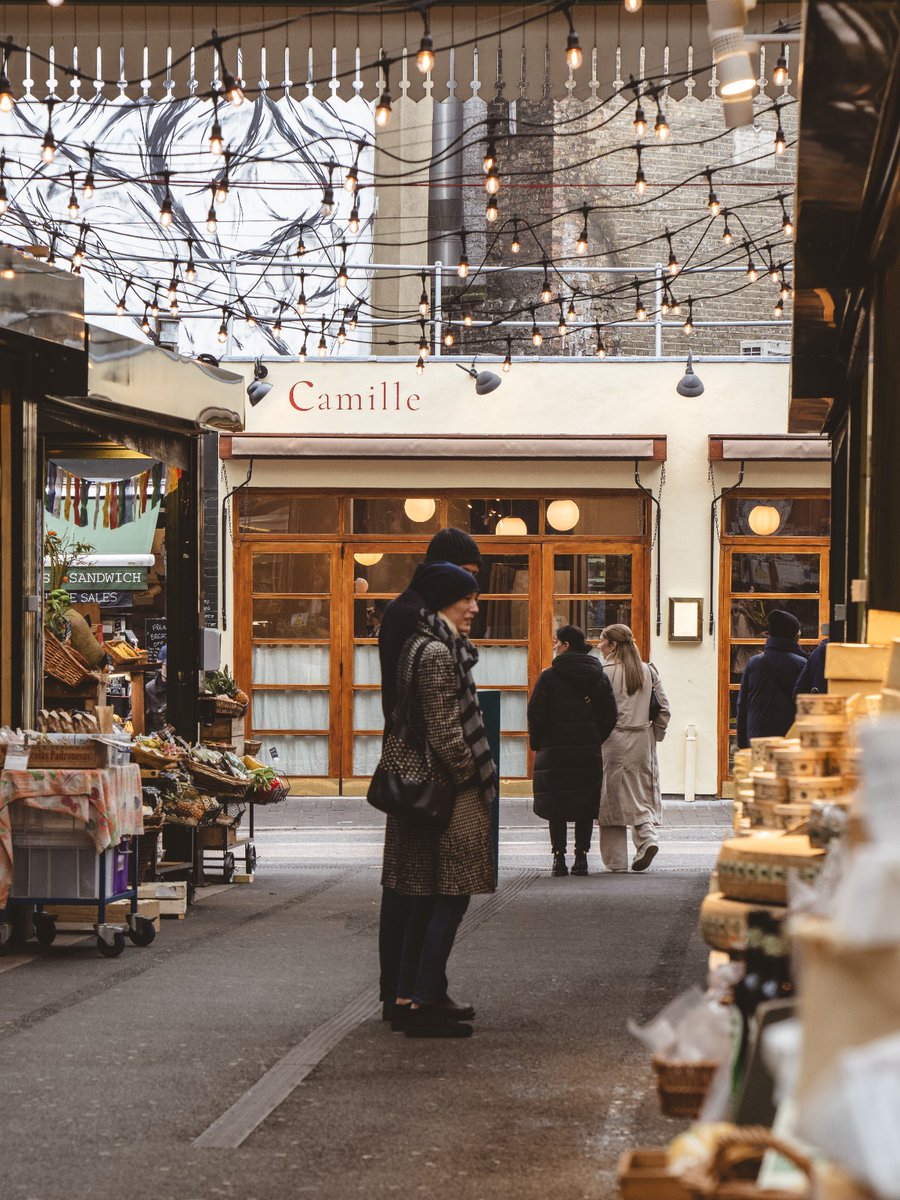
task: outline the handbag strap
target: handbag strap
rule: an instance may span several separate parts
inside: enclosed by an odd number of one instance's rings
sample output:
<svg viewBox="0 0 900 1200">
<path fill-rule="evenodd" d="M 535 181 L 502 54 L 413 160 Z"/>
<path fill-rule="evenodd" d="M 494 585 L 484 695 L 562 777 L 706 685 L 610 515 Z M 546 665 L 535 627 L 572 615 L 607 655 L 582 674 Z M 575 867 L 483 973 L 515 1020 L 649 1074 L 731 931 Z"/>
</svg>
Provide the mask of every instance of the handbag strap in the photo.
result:
<svg viewBox="0 0 900 1200">
<path fill-rule="evenodd" d="M 411 665 L 410 677 L 396 706 L 392 721 L 392 728 L 399 718 L 408 724 L 411 704 L 417 673 L 423 653 L 429 639 L 425 638 L 416 649 Z"/>
</svg>

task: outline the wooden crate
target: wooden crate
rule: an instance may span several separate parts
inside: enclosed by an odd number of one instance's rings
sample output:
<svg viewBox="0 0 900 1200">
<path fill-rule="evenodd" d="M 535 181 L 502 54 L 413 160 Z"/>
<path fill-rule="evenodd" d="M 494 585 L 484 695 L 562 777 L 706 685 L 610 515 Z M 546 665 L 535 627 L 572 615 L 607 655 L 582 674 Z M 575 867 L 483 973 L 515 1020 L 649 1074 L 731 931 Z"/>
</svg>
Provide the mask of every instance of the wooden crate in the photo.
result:
<svg viewBox="0 0 900 1200">
<path fill-rule="evenodd" d="M 638 1148 L 626 1152 L 619 1158 L 618 1169 L 619 1187 L 622 1200 L 692 1200 L 692 1194 L 678 1178 L 667 1172 L 667 1152 L 661 1148 Z"/>
<path fill-rule="evenodd" d="M 234 846 L 245 840 L 247 835 L 241 832 L 240 825 L 223 826 L 215 823 L 200 828 L 202 847 L 212 850 L 221 850 L 223 843 L 223 832 L 225 836 L 225 845 L 229 847 Z"/>
<path fill-rule="evenodd" d="M 200 730 L 202 740 L 230 744 L 235 746 L 234 752 L 239 756 L 243 756 L 245 749 L 245 717 L 216 716 L 215 720 L 210 724 L 202 724 Z"/>
<path fill-rule="evenodd" d="M 138 894 L 140 899 L 151 899 L 158 902 L 160 916 L 171 916 L 184 919 L 187 908 L 187 880 L 174 881 L 164 880 L 159 880 L 139 885 Z"/>
<path fill-rule="evenodd" d="M 83 926 L 91 929 L 98 921 L 98 911 L 97 907 L 74 905 L 49 905 L 43 910 L 53 916 L 60 927 L 71 926 Z M 106 905 L 106 922 L 112 924 L 126 924 L 130 908 L 130 901 L 119 901 Z M 158 901 L 149 899 L 138 900 L 137 914 L 152 920 L 157 932 L 160 927 L 160 906 Z"/>
</svg>

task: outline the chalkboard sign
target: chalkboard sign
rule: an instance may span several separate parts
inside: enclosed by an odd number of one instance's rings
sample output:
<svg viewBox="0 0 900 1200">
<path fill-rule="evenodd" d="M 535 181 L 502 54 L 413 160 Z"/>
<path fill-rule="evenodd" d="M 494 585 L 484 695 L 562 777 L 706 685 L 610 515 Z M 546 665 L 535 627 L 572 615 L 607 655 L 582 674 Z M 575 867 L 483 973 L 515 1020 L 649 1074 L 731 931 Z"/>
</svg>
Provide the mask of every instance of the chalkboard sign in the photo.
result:
<svg viewBox="0 0 900 1200">
<path fill-rule="evenodd" d="M 167 640 L 167 625 L 166 618 L 148 618 L 145 622 L 145 641 L 148 654 L 148 661 L 153 662 L 159 661 L 159 655 Z"/>
</svg>

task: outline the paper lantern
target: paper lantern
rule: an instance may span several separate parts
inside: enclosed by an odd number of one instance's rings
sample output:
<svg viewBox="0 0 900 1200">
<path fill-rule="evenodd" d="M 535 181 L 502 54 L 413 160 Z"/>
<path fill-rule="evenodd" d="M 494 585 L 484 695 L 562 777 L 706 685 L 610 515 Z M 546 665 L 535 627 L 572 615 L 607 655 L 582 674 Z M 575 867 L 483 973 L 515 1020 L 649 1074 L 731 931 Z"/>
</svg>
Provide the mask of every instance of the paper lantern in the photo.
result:
<svg viewBox="0 0 900 1200">
<path fill-rule="evenodd" d="M 433 517 L 436 510 L 436 503 L 434 499 L 424 498 L 411 498 L 404 501 L 404 512 L 411 521 L 419 523 L 427 522 Z"/>
<path fill-rule="evenodd" d="M 775 507 L 768 505 L 757 505 L 749 512 L 748 521 L 751 530 L 760 537 L 770 536 L 777 531 L 781 523 L 781 516 Z"/>
<path fill-rule="evenodd" d="M 500 519 L 497 523 L 495 530 L 495 534 L 499 536 L 519 536 L 526 535 L 528 531 L 525 521 L 521 518 L 513 516 L 508 516 Z"/>
<path fill-rule="evenodd" d="M 382 560 L 384 554 L 380 553 L 360 553 L 354 553 L 354 558 L 356 562 L 363 566 L 373 566 Z"/>
<path fill-rule="evenodd" d="M 580 511 L 577 503 L 571 500 L 556 500 L 547 505 L 547 523 L 553 528 L 559 531 L 567 531 L 573 529 L 580 519 Z"/>
</svg>

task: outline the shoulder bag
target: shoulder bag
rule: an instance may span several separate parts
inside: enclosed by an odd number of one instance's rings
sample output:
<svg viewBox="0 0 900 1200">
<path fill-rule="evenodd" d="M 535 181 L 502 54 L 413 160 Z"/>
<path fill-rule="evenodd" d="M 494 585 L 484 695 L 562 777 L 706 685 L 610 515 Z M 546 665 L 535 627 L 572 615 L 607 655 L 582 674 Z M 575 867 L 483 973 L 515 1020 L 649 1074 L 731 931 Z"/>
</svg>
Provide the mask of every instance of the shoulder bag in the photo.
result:
<svg viewBox="0 0 900 1200">
<path fill-rule="evenodd" d="M 661 713 L 662 707 L 656 689 L 654 677 L 654 669 L 651 664 L 647 664 L 651 671 L 651 680 L 653 684 L 649 704 L 649 719 L 651 724 L 655 722 Z"/>
<path fill-rule="evenodd" d="M 427 641 L 423 641 L 416 651 L 412 663 L 411 678 L 394 712 L 380 760 L 371 780 L 366 800 L 378 810 L 418 829 L 439 833 L 449 825 L 455 802 L 455 790 L 452 784 L 441 775 L 437 759 L 424 731 L 413 724 L 411 718 L 411 701 L 420 662 Z M 433 776 L 429 778 L 415 778 L 416 775 Z"/>
</svg>

